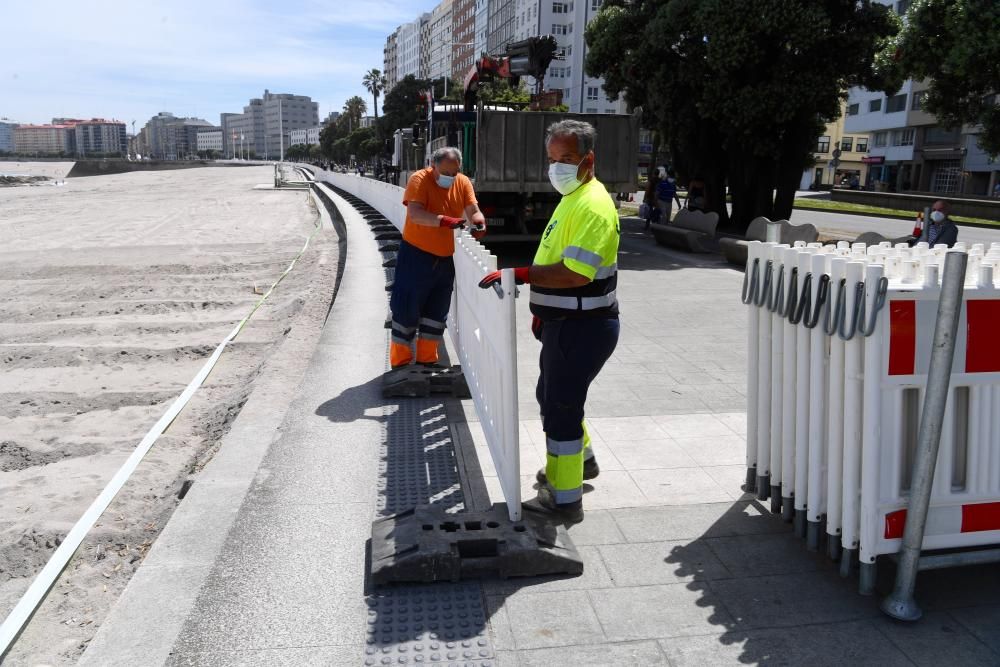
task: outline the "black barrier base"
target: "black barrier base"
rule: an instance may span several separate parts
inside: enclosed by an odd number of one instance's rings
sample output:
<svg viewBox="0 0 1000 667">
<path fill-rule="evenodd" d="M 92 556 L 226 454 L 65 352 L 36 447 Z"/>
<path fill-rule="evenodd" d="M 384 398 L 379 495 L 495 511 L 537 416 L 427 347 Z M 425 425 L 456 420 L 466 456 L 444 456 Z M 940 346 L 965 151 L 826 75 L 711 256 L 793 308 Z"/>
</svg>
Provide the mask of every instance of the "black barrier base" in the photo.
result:
<svg viewBox="0 0 1000 667">
<path fill-rule="evenodd" d="M 447 513 L 442 507 L 425 505 L 375 521 L 372 526 L 371 558 L 370 569 L 372 582 L 378 585 L 400 582 L 427 582 L 499 577 L 504 578 L 563 574 L 578 575 L 583 573 L 583 562 L 564 527 L 551 523 L 549 516 L 525 505 L 522 522 L 510 522 L 506 504 L 499 502 L 486 511 Z"/>
<path fill-rule="evenodd" d="M 456 398 L 467 399 L 471 396 L 460 365 L 446 367 L 425 366 L 417 364 L 387 371 L 383 376 L 382 393 L 384 398 L 417 397 L 427 397 L 433 394 L 445 394 Z"/>
</svg>

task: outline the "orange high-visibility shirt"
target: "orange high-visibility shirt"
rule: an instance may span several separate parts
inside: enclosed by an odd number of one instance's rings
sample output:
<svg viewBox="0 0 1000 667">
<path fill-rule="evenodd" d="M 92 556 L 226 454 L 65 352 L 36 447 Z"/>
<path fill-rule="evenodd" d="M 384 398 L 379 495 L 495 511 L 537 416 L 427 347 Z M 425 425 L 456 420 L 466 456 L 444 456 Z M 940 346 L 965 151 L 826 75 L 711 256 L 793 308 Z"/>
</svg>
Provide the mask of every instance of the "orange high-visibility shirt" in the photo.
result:
<svg viewBox="0 0 1000 667">
<path fill-rule="evenodd" d="M 431 166 L 414 173 L 408 181 L 403 200 L 404 207 L 410 202 L 420 203 L 431 214 L 463 218 L 465 207 L 477 203 L 471 180 L 460 172 L 449 189 L 442 188 L 436 183 Z M 403 240 L 426 252 L 442 257 L 451 256 L 454 252 L 454 235 L 452 229 L 415 224 L 407 214 L 403 232 Z"/>
</svg>

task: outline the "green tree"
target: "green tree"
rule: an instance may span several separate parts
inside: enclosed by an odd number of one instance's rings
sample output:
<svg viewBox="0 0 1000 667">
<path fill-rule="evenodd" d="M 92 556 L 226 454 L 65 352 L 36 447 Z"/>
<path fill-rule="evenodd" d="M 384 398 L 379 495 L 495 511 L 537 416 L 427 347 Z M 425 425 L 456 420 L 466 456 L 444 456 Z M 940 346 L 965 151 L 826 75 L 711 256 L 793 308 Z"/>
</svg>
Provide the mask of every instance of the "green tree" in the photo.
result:
<svg viewBox="0 0 1000 667">
<path fill-rule="evenodd" d="M 1000 154 L 1000 4 L 995 0 L 923 0 L 912 5 L 906 16 L 906 24 L 898 39 L 898 56 L 906 74 L 916 79 L 929 79 L 929 88 L 922 108 L 936 116 L 943 125 L 956 128 L 966 124 L 983 126 L 978 140 L 981 148 L 993 155 Z"/>
<path fill-rule="evenodd" d="M 383 103 L 383 115 L 379 123 L 381 136 L 387 137 L 392 135 L 395 130 L 409 127 L 419 120 L 424 120 L 425 116 L 421 116 L 418 110 L 420 106 L 420 93 L 426 90 L 431 86 L 429 81 L 417 78 L 412 75 L 408 75 L 402 79 L 385 95 Z"/>
<path fill-rule="evenodd" d="M 367 106 L 364 100 L 358 96 L 353 96 L 345 102 L 342 115 L 337 121 L 343 120 L 347 122 L 350 131 L 360 128 L 361 119 L 367 110 Z"/>
<path fill-rule="evenodd" d="M 498 79 L 480 84 L 478 93 L 479 97 L 484 103 L 491 104 L 516 103 L 521 104 L 528 104 L 530 101 L 530 94 L 526 86 L 522 80 L 517 87 L 511 86 L 509 79 Z"/>
<path fill-rule="evenodd" d="M 608 0 L 587 29 L 587 74 L 605 78 L 604 88 L 612 98 L 622 93 L 631 108 L 642 108 L 645 123 L 665 138 L 682 182 L 698 175 L 705 181 L 708 207 L 719 213 L 721 223 L 742 232 L 754 217 L 790 218 L 795 189 L 823 126 L 837 116 L 847 88 L 860 84 L 872 89 L 891 89 L 900 85 L 898 68 L 891 58 L 892 41 L 900 24 L 889 8 L 871 0 L 633 0 Z M 726 211 L 726 185 L 732 196 L 732 216 Z"/>
<path fill-rule="evenodd" d="M 363 78 L 363 85 L 373 97 L 373 113 L 376 120 L 378 117 L 378 100 L 379 96 L 385 88 L 386 84 L 386 80 L 379 69 L 373 68 L 366 73 Z"/>
<path fill-rule="evenodd" d="M 312 160 L 318 160 L 322 155 L 322 151 L 320 146 L 313 144 L 308 147 L 308 158 Z"/>
</svg>

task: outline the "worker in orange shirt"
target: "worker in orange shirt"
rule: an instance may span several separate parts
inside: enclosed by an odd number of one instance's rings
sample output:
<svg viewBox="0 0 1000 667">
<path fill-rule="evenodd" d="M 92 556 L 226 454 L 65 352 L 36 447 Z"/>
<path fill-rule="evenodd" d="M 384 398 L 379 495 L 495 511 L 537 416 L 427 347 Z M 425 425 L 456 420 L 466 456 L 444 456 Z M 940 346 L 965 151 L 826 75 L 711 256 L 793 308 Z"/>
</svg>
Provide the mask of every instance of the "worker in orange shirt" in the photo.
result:
<svg viewBox="0 0 1000 667">
<path fill-rule="evenodd" d="M 485 219 L 479 208 L 471 180 L 460 172 L 462 159 L 461 151 L 453 147 L 443 147 L 433 153 L 431 166 L 414 173 L 408 181 L 403 200 L 407 212 L 402 241 L 398 250 L 395 277 L 390 302 L 392 316 L 390 363 L 393 369 L 411 364 L 414 360 L 413 342 L 416 342 L 416 364 L 435 365 L 439 359 L 438 345 L 442 340 L 454 282 L 454 230 L 470 222 L 475 238 L 481 238 L 485 233 Z"/>
</svg>

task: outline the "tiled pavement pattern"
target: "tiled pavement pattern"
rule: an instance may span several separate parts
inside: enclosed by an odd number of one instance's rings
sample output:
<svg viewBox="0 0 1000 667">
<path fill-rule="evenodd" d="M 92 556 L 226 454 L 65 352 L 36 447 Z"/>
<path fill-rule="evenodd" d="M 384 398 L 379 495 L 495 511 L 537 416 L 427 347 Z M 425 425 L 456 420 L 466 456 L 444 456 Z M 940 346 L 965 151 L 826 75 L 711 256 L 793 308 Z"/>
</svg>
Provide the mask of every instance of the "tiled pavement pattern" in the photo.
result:
<svg viewBox="0 0 1000 667">
<path fill-rule="evenodd" d="M 811 553 L 767 507 L 739 491 L 745 475 L 745 314 L 738 295 L 743 275 L 710 257 L 683 256 L 655 247 L 634 223 L 624 223 L 618 292 L 622 305 L 622 335 L 618 349 L 593 386 L 587 405 L 587 420 L 601 469 L 600 477 L 585 485 L 585 521 L 569 530 L 586 563 L 582 577 L 484 583 L 496 653 L 502 667 L 545 665 L 863 665 L 1000 665 L 1000 569 L 984 567 L 924 573 L 918 581 L 918 598 L 928 615 L 918 624 L 906 627 L 887 620 L 878 610 L 878 599 L 856 595 L 857 578 L 841 579 L 826 557 Z M 535 471 L 544 464 L 544 437 L 532 395 L 537 372 L 538 344 L 525 329 L 519 333 L 523 497 L 531 497 Z M 492 501 L 502 498 L 474 410 L 465 405 L 454 413 L 463 450 L 476 452 Z M 879 594 L 891 589 L 892 565 L 881 567 Z M 519 301 L 519 320 L 528 322 L 527 299 Z"/>
<path fill-rule="evenodd" d="M 856 578 L 841 579 L 826 558 L 810 553 L 766 507 L 738 491 L 743 478 L 745 316 L 738 298 L 741 274 L 710 258 L 677 255 L 658 248 L 631 222 L 625 221 L 620 259 L 623 336 L 615 355 L 591 390 L 587 416 L 603 473 L 585 489 L 586 520 L 569 530 L 586 564 L 583 576 L 366 589 L 363 554 L 372 518 L 426 495 L 450 506 L 479 508 L 500 497 L 474 412 L 468 402 L 413 401 L 402 411 L 380 399 L 378 388 L 384 364 L 382 262 L 369 237 L 349 239 L 348 271 L 306 378 L 191 609 L 174 609 L 174 600 L 162 600 L 163 613 L 186 618 L 167 663 L 171 665 L 305 665 L 462 664 L 516 666 L 543 665 L 1000 665 L 1000 569 L 987 567 L 925 573 L 918 581 L 918 596 L 927 616 L 918 625 L 896 625 L 880 615 L 876 599 L 856 595 Z M 532 495 L 533 475 L 544 459 L 544 446 L 533 395 L 538 347 L 528 331 L 527 299 L 520 299 L 519 364 L 524 496 Z M 403 431 L 417 418 L 422 452 L 391 450 L 418 441 Z M 882 567 L 878 590 L 884 594 L 891 583 L 891 567 Z M 406 488 L 390 490 L 394 475 Z"/>
</svg>

